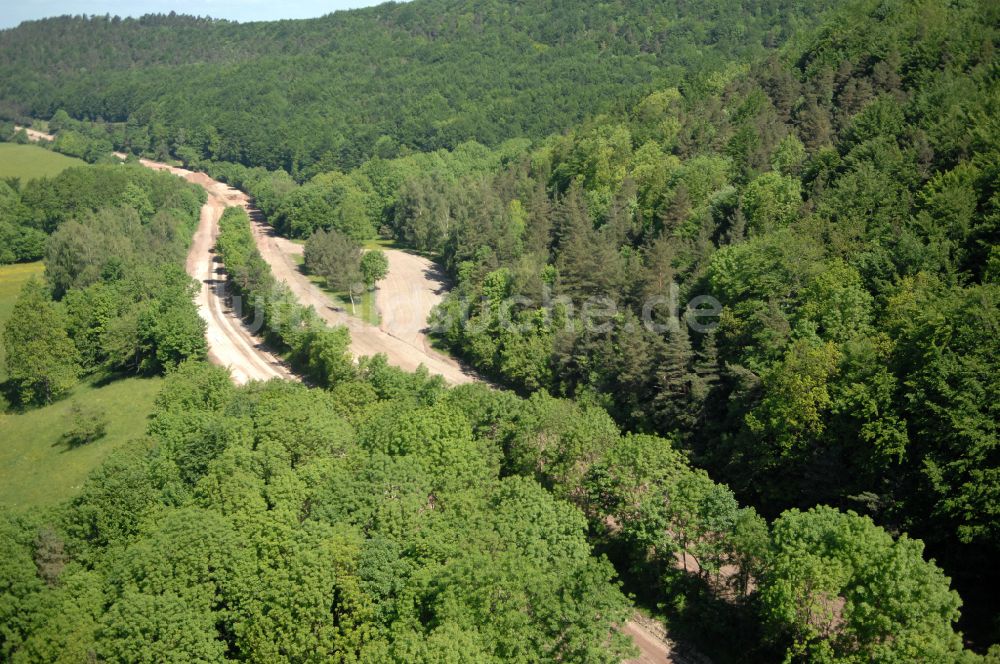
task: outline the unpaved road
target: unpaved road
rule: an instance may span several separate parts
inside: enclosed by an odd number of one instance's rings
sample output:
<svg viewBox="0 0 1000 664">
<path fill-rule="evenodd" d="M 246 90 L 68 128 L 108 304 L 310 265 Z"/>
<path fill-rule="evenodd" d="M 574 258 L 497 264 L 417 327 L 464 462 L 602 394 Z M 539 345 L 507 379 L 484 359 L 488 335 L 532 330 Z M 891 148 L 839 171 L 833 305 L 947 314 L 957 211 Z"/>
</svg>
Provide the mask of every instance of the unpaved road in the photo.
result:
<svg viewBox="0 0 1000 664">
<path fill-rule="evenodd" d="M 218 222 L 226 207 L 243 204 L 246 198 L 239 192 L 202 174 L 143 159 L 140 164 L 155 170 L 165 170 L 203 187 L 209 197 L 201 210 L 199 226 L 195 232 L 186 263 L 187 273 L 198 281 L 201 288 L 195 298 L 199 313 L 206 323 L 206 334 L 210 360 L 229 369 L 234 382 L 241 385 L 253 380 L 268 380 L 272 378 L 296 379 L 276 356 L 265 350 L 262 342 L 226 304 L 225 277 L 221 263 L 217 261 L 213 250 L 219 231 Z M 116 154 L 122 158 L 126 155 Z"/>
<path fill-rule="evenodd" d="M 424 331 L 426 318 L 431 306 L 443 296 L 444 283 L 439 273 L 433 270 L 423 270 L 416 273 L 407 268 L 414 280 L 410 282 L 384 280 L 377 300 L 384 320 L 402 320 L 401 325 L 373 326 L 335 307 L 327 295 L 301 272 L 296 256 L 302 253 L 303 247 L 276 235 L 255 210 L 250 210 L 258 248 L 265 260 L 269 263 L 276 278 L 285 282 L 303 305 L 312 306 L 325 321 L 332 325 L 345 325 L 351 333 L 351 352 L 357 357 L 384 353 L 390 364 L 411 372 L 423 364 L 433 375 L 440 375 L 450 384 L 461 384 L 475 381 L 476 377 L 457 362 L 431 348 Z M 410 259 L 429 262 L 401 251 L 391 250 L 386 252 L 390 262 L 389 275 L 400 263 L 410 266 L 417 264 Z M 393 310 L 382 309 L 382 301 L 392 304 Z M 414 288 L 419 295 L 410 297 Z"/>
<path fill-rule="evenodd" d="M 209 196 L 200 213 L 200 219 L 186 261 L 186 272 L 199 282 L 200 290 L 194 299 L 200 315 L 206 323 L 206 338 L 210 360 L 229 369 L 234 382 L 241 385 L 253 380 L 267 380 L 274 378 L 296 379 L 278 358 L 264 349 L 263 344 L 226 305 L 225 277 L 213 251 L 218 233 L 218 221 L 227 206 L 245 204 L 245 195 L 213 180 L 206 175 L 143 159 L 140 164 L 155 170 L 165 170 L 203 187 Z M 55 136 L 25 127 L 29 139 L 53 141 Z M 113 153 L 123 161 L 128 156 L 123 153 Z"/>
<path fill-rule="evenodd" d="M 267 380 L 275 377 L 289 379 L 294 378 L 293 374 L 272 354 L 264 349 L 262 340 L 253 334 L 244 322 L 225 306 L 225 277 L 222 264 L 218 262 L 213 250 L 219 231 L 218 221 L 226 207 L 231 204 L 224 197 L 207 186 L 208 200 L 202 208 L 200 220 L 186 263 L 188 273 L 202 285 L 195 299 L 200 314 L 207 324 L 206 333 L 211 359 L 220 365 L 228 367 L 236 384 L 244 384 L 252 380 Z"/>
<path fill-rule="evenodd" d="M 694 653 L 682 654 L 676 651 L 675 644 L 668 637 L 664 626 L 661 622 L 653 620 L 637 613 L 632 620 L 628 621 L 622 629 L 623 633 L 631 638 L 641 653 L 638 657 L 627 660 L 622 664 L 710 664 L 709 660 L 702 655 Z"/>
<path fill-rule="evenodd" d="M 669 646 L 635 621 L 628 621 L 622 629 L 622 632 L 633 639 L 640 652 L 640 657 L 627 660 L 625 664 L 672 664 L 671 651 Z"/>
<path fill-rule="evenodd" d="M 432 308 L 442 300 L 447 287 L 445 279 L 435 264 L 428 259 L 399 250 L 384 250 L 390 265 L 387 278 L 380 284 L 376 299 L 382 322 L 378 328 L 335 308 L 326 294 L 301 273 L 296 257 L 303 253 L 303 246 L 276 235 L 256 211 L 250 208 L 258 248 L 277 278 L 285 281 L 302 304 L 313 306 L 322 318 L 332 325 L 346 325 L 351 333 L 351 351 L 357 356 L 387 353 L 390 363 L 410 371 L 423 363 L 433 374 L 440 374 L 453 384 L 470 382 L 477 379 L 452 360 L 438 353 L 428 344 L 426 320 Z M 673 654 L 672 645 L 661 634 L 663 626 L 638 616 L 625 624 L 621 631 L 631 637 L 640 651 L 640 657 L 628 660 L 625 664 L 688 664 Z"/>
</svg>

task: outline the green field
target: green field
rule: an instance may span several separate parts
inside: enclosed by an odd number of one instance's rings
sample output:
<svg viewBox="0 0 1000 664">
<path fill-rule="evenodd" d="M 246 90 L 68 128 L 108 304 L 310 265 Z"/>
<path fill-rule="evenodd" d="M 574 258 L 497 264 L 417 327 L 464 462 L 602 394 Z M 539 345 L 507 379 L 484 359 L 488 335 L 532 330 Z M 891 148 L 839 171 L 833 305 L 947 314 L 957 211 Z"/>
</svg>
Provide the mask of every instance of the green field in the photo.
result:
<svg viewBox="0 0 1000 664">
<path fill-rule="evenodd" d="M 74 388 L 68 397 L 51 405 L 21 413 L 0 413 L 0 506 L 19 508 L 53 505 L 75 495 L 90 472 L 100 464 L 113 449 L 144 434 L 154 399 L 162 383 L 162 379 L 126 378 L 99 387 L 84 382 Z M 101 439 L 72 449 L 60 439 L 69 427 L 69 412 L 74 402 L 104 411 L 108 417 L 107 434 Z"/>
<path fill-rule="evenodd" d="M 46 176 L 53 176 L 70 167 L 84 165 L 84 161 L 54 152 L 37 146 L 8 143 L 0 143 L 0 178 L 13 177 L 18 177 L 23 181 Z"/>
<path fill-rule="evenodd" d="M 33 276 L 41 276 L 44 270 L 44 266 L 42 262 L 29 263 L 0 266 L 0 332 L 8 319 L 17 297 L 24 283 Z M 0 382 L 6 379 L 6 369 L 3 344 L 0 342 Z M 0 406 L 4 405 L 0 401 Z"/>
</svg>

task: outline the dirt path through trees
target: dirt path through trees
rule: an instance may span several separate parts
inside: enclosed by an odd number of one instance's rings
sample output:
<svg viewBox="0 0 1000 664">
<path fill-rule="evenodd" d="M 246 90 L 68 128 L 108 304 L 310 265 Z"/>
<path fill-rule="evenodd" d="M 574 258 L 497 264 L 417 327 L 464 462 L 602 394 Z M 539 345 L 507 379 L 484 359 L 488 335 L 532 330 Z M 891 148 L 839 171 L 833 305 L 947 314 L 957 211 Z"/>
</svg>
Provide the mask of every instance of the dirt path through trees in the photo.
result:
<svg viewBox="0 0 1000 664">
<path fill-rule="evenodd" d="M 147 160 L 139 160 L 142 165 L 155 170 L 165 170 L 203 187 L 209 197 L 202 208 L 199 225 L 195 233 L 186 263 L 187 273 L 199 282 L 201 288 L 194 300 L 205 323 L 210 359 L 217 364 L 228 367 L 235 383 L 244 384 L 252 380 L 267 380 L 273 378 L 297 379 L 278 358 L 263 348 L 263 343 L 227 305 L 224 271 L 213 250 L 219 230 L 218 222 L 226 207 L 246 203 L 243 194 L 202 174 Z M 126 155 L 116 154 L 122 158 Z"/>
<path fill-rule="evenodd" d="M 383 285 L 387 292 L 378 296 L 381 310 L 382 300 L 406 312 L 397 315 L 382 309 L 384 319 L 406 321 L 399 329 L 405 336 L 396 336 L 394 326 L 374 326 L 354 317 L 334 306 L 327 294 L 300 271 L 296 256 L 302 253 L 303 247 L 275 234 L 255 210 L 250 210 L 258 248 L 265 260 L 269 263 L 276 278 L 286 283 L 302 304 L 313 307 L 322 318 L 332 325 L 345 325 L 351 333 L 351 351 L 356 356 L 385 354 L 390 364 L 411 372 L 422 364 L 433 374 L 443 376 L 451 385 L 473 382 L 476 378 L 456 361 L 432 349 L 425 335 L 426 323 L 416 323 L 422 314 L 424 322 L 434 300 L 443 294 L 443 282 L 437 279 L 429 272 L 420 275 L 417 281 L 405 284 L 403 280 L 386 280 Z M 392 251 L 386 253 L 390 260 L 390 278 L 400 257 L 391 255 L 408 253 Z"/>
<path fill-rule="evenodd" d="M 285 281 L 302 304 L 313 306 L 322 318 L 332 325 L 346 325 L 351 333 L 351 350 L 356 356 L 386 353 L 390 363 L 410 371 L 423 363 L 431 373 L 441 375 L 453 385 L 477 380 L 456 362 L 431 348 L 426 335 L 426 319 L 430 311 L 443 297 L 446 287 L 444 277 L 430 260 L 398 250 L 385 250 L 390 264 L 389 275 L 381 285 L 376 301 L 383 321 L 378 328 L 335 308 L 327 295 L 300 272 L 295 256 L 302 253 L 302 246 L 277 236 L 250 205 L 246 195 L 201 173 L 143 159 L 139 162 L 148 168 L 167 171 L 203 187 L 208 194 L 187 260 L 187 272 L 202 285 L 195 301 L 206 324 L 210 360 L 229 368 L 236 383 L 243 384 L 251 380 L 267 380 L 274 377 L 292 379 L 296 378 L 276 357 L 263 349 L 261 340 L 253 335 L 227 306 L 223 289 L 216 287 L 225 282 L 213 250 L 218 233 L 218 221 L 227 206 L 243 205 L 250 213 L 258 248 L 278 279 Z M 651 628 L 633 619 L 624 625 L 623 632 L 632 638 L 642 654 L 628 663 L 645 664 L 668 664 L 681 661 L 672 659 L 670 645 Z M 53 140 L 50 136 L 28 129 L 31 140 Z M 114 153 L 125 160 L 126 154 Z"/>
</svg>

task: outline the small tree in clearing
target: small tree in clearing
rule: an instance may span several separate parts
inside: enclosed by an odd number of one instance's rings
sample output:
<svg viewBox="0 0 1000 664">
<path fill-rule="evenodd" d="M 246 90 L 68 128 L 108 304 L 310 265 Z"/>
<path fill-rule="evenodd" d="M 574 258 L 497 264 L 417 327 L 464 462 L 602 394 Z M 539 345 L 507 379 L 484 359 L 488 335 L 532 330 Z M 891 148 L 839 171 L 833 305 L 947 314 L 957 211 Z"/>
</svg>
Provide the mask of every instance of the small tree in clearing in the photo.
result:
<svg viewBox="0 0 1000 664">
<path fill-rule="evenodd" d="M 372 289 L 375 283 L 387 277 L 389 266 L 388 260 L 384 252 L 380 250 L 372 250 L 363 254 L 360 263 L 360 268 L 363 280 L 368 289 Z"/>
</svg>

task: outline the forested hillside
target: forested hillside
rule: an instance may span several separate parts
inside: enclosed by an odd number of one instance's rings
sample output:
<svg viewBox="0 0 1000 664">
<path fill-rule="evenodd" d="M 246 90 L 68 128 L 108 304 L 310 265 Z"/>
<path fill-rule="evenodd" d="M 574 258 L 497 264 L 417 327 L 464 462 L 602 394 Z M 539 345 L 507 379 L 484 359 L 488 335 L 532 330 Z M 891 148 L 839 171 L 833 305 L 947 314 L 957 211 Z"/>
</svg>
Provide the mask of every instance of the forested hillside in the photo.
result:
<svg viewBox="0 0 1000 664">
<path fill-rule="evenodd" d="M 492 145 L 519 135 L 539 138 L 648 92 L 656 84 L 711 85 L 713 73 L 782 41 L 801 25 L 809 25 L 826 3 L 798 3 L 791 0 L 719 1 L 710 3 L 662 2 L 508 2 L 504 0 L 430 0 L 338 13 L 315 20 L 241 24 L 173 16 L 150 16 L 139 19 L 65 17 L 29 23 L 0 33 L 0 108 L 9 116 L 49 117 L 60 107 L 76 118 L 125 123 L 116 130 L 116 144 L 162 156 L 175 153 L 311 173 L 356 165 L 371 155 L 393 156 L 402 151 L 452 147 L 469 139 Z"/>
<path fill-rule="evenodd" d="M 234 289 L 268 325 L 267 338 L 315 387 L 276 381 L 236 389 L 191 346 L 117 344 L 117 331 L 177 330 L 136 292 L 162 274 L 180 321 L 190 321 L 181 278 L 170 278 L 195 201 L 182 186 L 123 167 L 73 168 L 53 180 L 0 188 L 0 222 L 16 260 L 46 257 L 47 285 L 26 289 L 24 309 L 43 312 L 74 365 L 169 373 L 146 435 L 98 470 L 68 506 L 0 518 L 0 655 L 17 661 L 166 659 L 297 661 L 316 655 L 348 661 L 619 661 L 629 650 L 616 631 L 639 603 L 718 662 L 976 662 L 1000 636 L 996 559 L 1000 559 L 1000 283 L 1000 6 L 990 0 L 849 0 L 830 9 L 792 3 L 585 3 L 416 0 L 307 21 L 241 25 L 183 17 L 52 19 L 0 33 L 0 98 L 7 116 L 48 116 L 61 141 L 99 161 L 107 146 L 177 160 L 245 189 L 278 233 L 307 240 L 320 230 L 348 243 L 381 237 L 437 257 L 455 285 L 432 319 L 439 341 L 501 387 L 445 387 L 442 380 L 389 368 L 383 356 L 351 362 L 345 329 L 323 327 L 274 279 L 242 211 L 224 214 L 217 249 Z M 143 257 L 144 242 L 163 249 Z"/>
<path fill-rule="evenodd" d="M 624 116 L 601 117 L 553 140 L 492 178 L 415 178 L 401 188 L 391 218 L 396 235 L 441 253 L 459 283 L 440 317 L 446 340 L 478 367 L 525 390 L 542 388 L 603 403 L 629 429 L 673 434 L 698 463 L 769 517 L 791 507 L 831 504 L 869 514 L 888 527 L 923 537 L 971 602 L 967 615 L 996 639 L 996 599 L 979 591 L 998 581 L 992 561 L 1000 556 L 998 301 L 1000 137 L 996 51 L 999 13 L 995 3 L 854 2 L 803 44 L 791 46 L 732 79 L 720 93 L 701 96 L 670 90 L 652 94 Z M 675 281 L 679 310 L 694 296 L 712 296 L 723 306 L 712 333 L 680 324 L 664 332 L 642 324 L 643 315 L 669 323 L 669 303 L 644 311 L 654 296 L 668 297 Z M 542 306 L 563 295 L 580 307 L 589 298 L 611 296 L 615 323 L 597 332 L 560 318 L 560 307 Z M 500 305 L 517 296 L 513 326 L 503 326 Z"/>
<path fill-rule="evenodd" d="M 602 404 L 629 430 L 672 435 L 704 467 L 771 518 L 786 509 L 825 503 L 871 515 L 890 529 L 924 537 L 974 605 L 966 615 L 988 634 L 997 633 L 995 601 L 980 593 L 1000 552 L 997 481 L 997 307 L 1000 129 L 997 124 L 997 8 L 991 3 L 854 2 L 832 14 L 821 28 L 724 80 L 717 92 L 659 89 L 620 114 L 606 114 L 534 145 L 510 141 L 496 151 L 468 143 L 453 151 L 367 162 L 349 173 L 325 173 L 299 186 L 287 174 L 222 164 L 200 164 L 252 192 L 277 229 L 300 238 L 323 226 L 363 238 L 380 229 L 420 249 L 438 253 L 458 284 L 437 319 L 442 338 L 480 370 L 526 393 L 541 389 Z M 723 308 L 711 334 L 671 322 L 695 296 L 712 296 Z M 608 313 L 606 329 L 589 329 L 579 314 L 588 300 Z"/>
</svg>

